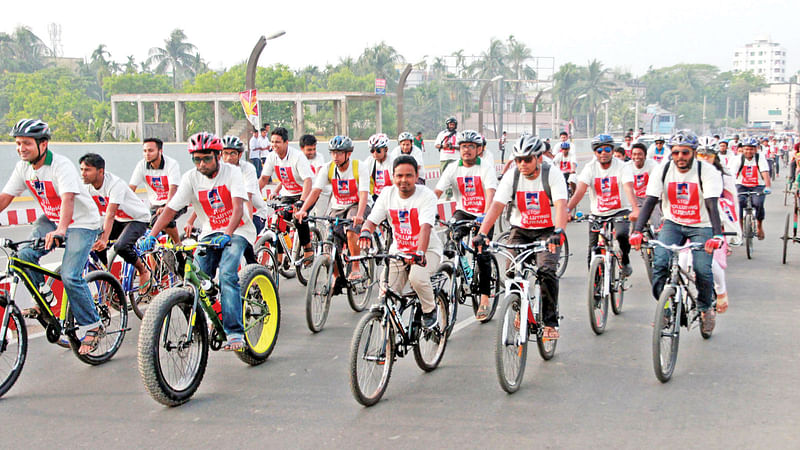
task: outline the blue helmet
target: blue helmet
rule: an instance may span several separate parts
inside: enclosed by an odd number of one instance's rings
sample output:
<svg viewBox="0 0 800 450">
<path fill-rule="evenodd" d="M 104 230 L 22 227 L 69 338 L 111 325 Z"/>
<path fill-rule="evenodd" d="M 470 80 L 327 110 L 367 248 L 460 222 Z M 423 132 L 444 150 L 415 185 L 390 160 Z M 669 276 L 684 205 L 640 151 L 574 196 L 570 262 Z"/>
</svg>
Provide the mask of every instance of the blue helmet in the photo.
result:
<svg viewBox="0 0 800 450">
<path fill-rule="evenodd" d="M 693 149 L 693 150 L 697 149 L 699 142 L 698 138 L 691 130 L 685 129 L 677 131 L 674 135 L 670 137 L 668 145 L 671 147 L 678 146 L 687 146 Z"/>
<path fill-rule="evenodd" d="M 756 149 L 759 145 L 759 142 L 757 138 L 753 137 L 747 137 L 742 140 L 740 146 L 745 147 L 756 147 Z"/>
<path fill-rule="evenodd" d="M 593 151 L 601 147 L 609 146 L 614 147 L 614 141 L 613 137 L 607 134 L 601 134 L 594 137 L 591 142 L 591 146 Z"/>
<path fill-rule="evenodd" d="M 569 149 L 571 147 L 570 143 L 565 141 L 560 144 L 560 148 L 563 149 Z"/>
<path fill-rule="evenodd" d="M 353 143 L 351 139 L 346 136 L 337 135 L 332 138 L 329 142 L 329 151 L 353 151 Z"/>
</svg>

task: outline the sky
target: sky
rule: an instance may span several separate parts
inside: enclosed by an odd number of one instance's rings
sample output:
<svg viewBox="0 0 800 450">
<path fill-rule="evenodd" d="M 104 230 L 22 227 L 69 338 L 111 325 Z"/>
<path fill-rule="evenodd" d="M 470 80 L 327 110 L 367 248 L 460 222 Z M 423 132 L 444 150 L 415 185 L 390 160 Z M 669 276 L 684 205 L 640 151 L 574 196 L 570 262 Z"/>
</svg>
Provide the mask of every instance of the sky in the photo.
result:
<svg viewBox="0 0 800 450">
<path fill-rule="evenodd" d="M 528 45 L 536 56 L 554 57 L 556 68 L 567 61 L 582 65 L 595 58 L 606 66 L 625 69 L 639 77 L 651 67 L 658 68 L 680 63 L 708 63 L 730 71 L 734 50 L 759 36 L 768 35 L 787 49 L 787 77 L 800 70 L 800 35 L 797 31 L 800 1 L 762 0 L 675 0 L 663 2 L 618 0 L 590 1 L 427 1 L 381 2 L 354 0 L 340 2 L 314 0 L 282 2 L 254 2 L 250 12 L 234 3 L 183 0 L 163 1 L 140 0 L 133 2 L 38 0 L 34 9 L 27 2 L 5 2 L 0 20 L 0 30 L 9 33 L 18 25 L 27 25 L 49 44 L 48 23 L 61 24 L 61 39 L 64 56 L 87 58 L 99 44 L 105 44 L 116 62 L 124 62 L 132 54 L 138 62 L 147 58 L 149 48 L 161 46 L 172 30 L 180 27 L 214 70 L 244 62 L 260 36 L 284 30 L 287 34 L 268 43 L 259 60 L 259 65 L 284 64 L 295 70 L 309 65 L 335 64 L 344 56 L 357 57 L 365 47 L 385 41 L 412 63 L 447 55 L 462 48 L 467 55 L 478 55 L 487 48 L 491 38 L 506 39 L 511 35 Z"/>
</svg>

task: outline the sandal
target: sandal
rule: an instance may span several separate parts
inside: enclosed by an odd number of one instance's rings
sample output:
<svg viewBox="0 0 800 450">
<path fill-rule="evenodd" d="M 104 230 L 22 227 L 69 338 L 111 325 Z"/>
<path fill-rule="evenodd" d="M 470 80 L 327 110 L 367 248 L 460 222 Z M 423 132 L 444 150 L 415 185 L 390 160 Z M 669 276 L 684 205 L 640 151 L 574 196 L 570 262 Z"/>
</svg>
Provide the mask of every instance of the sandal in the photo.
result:
<svg viewBox="0 0 800 450">
<path fill-rule="evenodd" d="M 41 309 L 37 306 L 35 306 L 31 308 L 27 308 L 22 311 L 23 318 L 37 319 L 39 318 L 41 314 Z"/>
<path fill-rule="evenodd" d="M 352 282 L 352 281 L 356 281 L 360 280 L 363 276 L 360 270 L 351 272 L 347 279 Z"/>
<path fill-rule="evenodd" d="M 475 317 L 477 321 L 482 321 L 486 320 L 489 316 L 489 305 L 487 304 L 488 305 L 481 304 L 479 307 Z M 517 329 L 519 326 L 518 322 L 517 321 L 516 325 Z"/>
<path fill-rule="evenodd" d="M 152 277 L 150 277 L 144 284 L 140 284 L 137 291 L 137 294 L 141 295 L 145 295 L 150 289 L 152 282 Z"/>
<path fill-rule="evenodd" d="M 101 341 L 105 336 L 105 330 L 101 327 L 93 330 L 88 330 L 82 339 L 80 340 L 81 344 L 78 353 L 82 355 L 86 355 L 92 353 L 98 346 Z M 84 348 L 88 348 L 88 350 L 84 350 Z"/>
<path fill-rule="evenodd" d="M 725 295 L 723 296 L 719 296 L 717 297 L 716 306 L 717 313 L 724 313 L 728 308 L 728 297 L 729 296 Z"/>
<path fill-rule="evenodd" d="M 555 340 L 559 339 L 560 336 L 558 331 L 555 327 L 545 326 L 543 332 L 542 339 L 547 340 Z"/>
<path fill-rule="evenodd" d="M 243 337 L 236 337 L 229 339 L 226 343 L 223 348 L 226 351 L 243 351 L 245 343 Z"/>
</svg>

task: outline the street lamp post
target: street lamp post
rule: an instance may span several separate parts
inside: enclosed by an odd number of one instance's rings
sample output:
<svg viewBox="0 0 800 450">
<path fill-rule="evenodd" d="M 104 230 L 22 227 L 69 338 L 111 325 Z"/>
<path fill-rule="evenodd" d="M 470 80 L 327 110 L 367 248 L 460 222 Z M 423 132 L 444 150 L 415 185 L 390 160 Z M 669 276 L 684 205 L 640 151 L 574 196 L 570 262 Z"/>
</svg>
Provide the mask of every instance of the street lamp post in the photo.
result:
<svg viewBox="0 0 800 450">
<path fill-rule="evenodd" d="M 553 86 L 551 86 L 539 91 L 534 99 L 532 107 L 532 134 L 538 135 L 536 131 L 537 123 L 537 115 L 536 117 L 538 103 L 542 94 L 545 92 L 552 90 Z"/>
<path fill-rule="evenodd" d="M 608 99 L 601 101 L 601 105 L 604 105 L 604 134 L 608 134 L 608 128 L 609 122 L 608 117 L 609 99 Z"/>
<path fill-rule="evenodd" d="M 571 104 L 569 109 L 570 125 L 571 127 L 575 127 L 574 116 L 574 109 L 578 101 L 583 98 L 587 97 L 587 96 L 586 92 L 576 97 Z M 570 129 L 570 138 L 572 137 L 573 133 L 574 133 L 572 129 Z M 588 128 L 588 123 L 587 125 L 587 130 Z"/>
<path fill-rule="evenodd" d="M 480 93 L 478 107 L 479 105 L 478 118 L 479 125 L 478 128 L 478 132 L 482 134 L 483 132 L 483 116 L 484 112 L 483 107 L 484 100 L 490 86 L 495 82 L 502 80 L 504 76 L 498 75 L 487 82 L 482 88 Z"/>
<path fill-rule="evenodd" d="M 258 60 L 268 40 L 272 40 L 284 35 L 286 31 L 279 31 L 267 37 L 263 36 L 260 37 L 252 51 L 248 61 L 246 72 L 246 89 L 249 90 L 255 89 L 255 79 Z"/>
</svg>

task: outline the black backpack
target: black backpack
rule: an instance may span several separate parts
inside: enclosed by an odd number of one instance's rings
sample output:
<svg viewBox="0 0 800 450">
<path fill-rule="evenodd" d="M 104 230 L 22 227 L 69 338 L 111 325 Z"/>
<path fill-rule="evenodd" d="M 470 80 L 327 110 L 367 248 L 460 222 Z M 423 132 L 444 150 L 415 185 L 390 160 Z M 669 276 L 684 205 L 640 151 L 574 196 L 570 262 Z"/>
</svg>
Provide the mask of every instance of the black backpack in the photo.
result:
<svg viewBox="0 0 800 450">
<path fill-rule="evenodd" d="M 550 164 L 543 161 L 540 175 L 542 178 L 542 182 L 546 196 L 547 195 L 550 206 L 553 206 L 553 203 L 551 193 L 551 189 L 549 183 L 549 178 Z M 513 196 L 517 191 L 520 177 L 520 173 L 517 167 L 515 165 L 513 169 L 515 171 L 514 175 L 512 193 Z"/>
<path fill-rule="evenodd" d="M 699 185 L 701 192 L 703 191 L 702 170 L 702 165 L 699 160 L 695 160 L 698 164 L 697 168 L 698 172 Z M 672 161 L 668 161 L 664 166 L 662 177 L 662 186 L 664 182 L 668 171 Z"/>
</svg>

